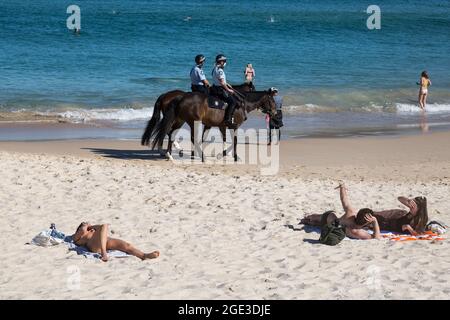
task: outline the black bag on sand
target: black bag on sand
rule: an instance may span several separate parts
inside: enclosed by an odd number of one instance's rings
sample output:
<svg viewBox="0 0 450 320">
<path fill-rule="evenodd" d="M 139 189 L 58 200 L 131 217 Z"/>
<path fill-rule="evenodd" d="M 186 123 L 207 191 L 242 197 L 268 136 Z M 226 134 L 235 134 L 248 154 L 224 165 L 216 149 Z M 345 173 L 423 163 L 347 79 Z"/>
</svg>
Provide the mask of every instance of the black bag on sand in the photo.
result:
<svg viewBox="0 0 450 320">
<path fill-rule="evenodd" d="M 321 234 L 319 240 L 320 243 L 327 245 L 334 246 L 338 244 L 346 237 L 345 228 L 344 226 L 340 225 L 339 220 L 335 219 L 330 222 L 327 222 L 327 219 L 330 214 L 332 214 L 335 216 L 333 211 L 329 211 L 323 214 L 322 221 Z"/>
</svg>

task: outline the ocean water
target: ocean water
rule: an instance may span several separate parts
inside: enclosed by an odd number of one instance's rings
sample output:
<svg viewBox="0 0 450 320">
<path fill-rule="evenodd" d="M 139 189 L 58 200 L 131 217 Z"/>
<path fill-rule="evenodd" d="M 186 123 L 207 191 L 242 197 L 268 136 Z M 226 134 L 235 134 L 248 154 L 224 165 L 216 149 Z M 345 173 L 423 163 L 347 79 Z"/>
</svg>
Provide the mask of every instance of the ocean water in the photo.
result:
<svg viewBox="0 0 450 320">
<path fill-rule="evenodd" d="M 207 57 L 205 71 L 209 76 L 215 55 L 222 52 L 228 56 L 227 76 L 230 83 L 242 83 L 245 64 L 252 63 L 256 71 L 255 84 L 258 90 L 276 86 L 284 97 L 285 131 L 290 137 L 327 134 L 377 134 L 390 131 L 401 132 L 424 128 L 450 128 L 450 1 L 437 0 L 423 1 L 406 1 L 316 0 L 294 1 L 281 0 L 183 1 L 117 0 L 111 1 L 73 0 L 1 0 L 0 8 L 0 118 L 33 114 L 62 117 L 71 121 L 103 123 L 108 122 L 119 130 L 126 128 L 129 137 L 138 137 L 151 114 L 154 102 L 161 93 L 173 89 L 189 90 L 189 73 L 195 54 L 202 53 Z M 428 114 L 425 118 L 419 113 L 416 102 L 418 89 L 417 83 L 421 70 L 427 70 L 434 84 L 430 88 Z M 81 32 L 78 36 L 66 28 L 67 6 L 77 4 L 81 9 Z M 368 30 L 366 8 L 374 3 L 381 7 L 381 30 Z M 263 117 L 255 114 L 247 125 L 265 127 Z"/>
</svg>

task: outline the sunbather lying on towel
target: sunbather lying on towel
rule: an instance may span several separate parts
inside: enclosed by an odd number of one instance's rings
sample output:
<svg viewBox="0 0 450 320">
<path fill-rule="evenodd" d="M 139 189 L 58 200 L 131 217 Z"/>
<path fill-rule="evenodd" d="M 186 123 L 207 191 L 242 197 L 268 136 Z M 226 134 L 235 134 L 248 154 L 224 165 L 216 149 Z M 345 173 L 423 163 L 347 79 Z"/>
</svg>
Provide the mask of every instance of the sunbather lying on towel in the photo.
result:
<svg viewBox="0 0 450 320">
<path fill-rule="evenodd" d="M 381 229 L 383 230 L 401 233 L 403 232 L 407 232 L 415 236 L 424 232 L 428 222 L 427 203 L 427 199 L 424 197 L 418 197 L 411 199 L 404 197 L 398 197 L 398 200 L 404 205 L 409 208 L 409 212 L 402 209 L 395 209 L 373 212 L 373 216 L 377 218 Z"/>
<path fill-rule="evenodd" d="M 160 255 L 159 251 L 154 251 L 150 253 L 144 253 L 125 241 L 108 237 L 108 224 L 96 225 L 92 225 L 87 222 L 82 222 L 77 229 L 72 238 L 75 244 L 79 246 L 85 246 L 92 252 L 101 254 L 101 259 L 106 262 L 108 259 L 107 250 L 118 250 L 137 257 L 143 260 L 156 258 Z"/>
</svg>

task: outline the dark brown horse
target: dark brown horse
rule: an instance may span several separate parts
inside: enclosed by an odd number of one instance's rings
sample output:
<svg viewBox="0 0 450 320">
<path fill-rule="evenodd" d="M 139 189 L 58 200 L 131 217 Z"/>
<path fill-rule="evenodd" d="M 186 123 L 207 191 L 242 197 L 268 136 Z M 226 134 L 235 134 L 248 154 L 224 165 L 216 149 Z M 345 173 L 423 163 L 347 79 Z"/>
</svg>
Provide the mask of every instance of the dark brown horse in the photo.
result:
<svg viewBox="0 0 450 320">
<path fill-rule="evenodd" d="M 191 141 L 194 146 L 194 123 L 200 120 L 207 130 L 212 127 L 218 127 L 225 142 L 226 140 L 226 126 L 224 122 L 224 118 L 225 110 L 210 108 L 208 105 L 208 98 L 205 94 L 194 92 L 196 93 L 185 93 L 181 99 L 176 99 L 171 103 L 164 118 L 160 123 L 155 132 L 155 138 L 153 141 L 153 146 L 161 144 L 167 134 L 169 135 L 169 140 L 167 156 L 171 158 L 173 138 L 173 132 L 181 127 L 184 123 L 188 124 L 191 130 Z M 256 109 L 261 109 L 264 113 L 268 113 L 272 116 L 276 113 L 276 109 L 274 99 L 268 91 L 256 91 L 243 93 L 244 99 L 244 105 L 234 111 L 234 118 L 235 126 L 233 129 L 233 151 L 234 161 L 238 160 L 236 149 L 237 145 L 237 140 L 236 131 L 246 119 L 246 113 L 250 112 Z M 203 153 L 201 150 L 202 161 L 204 161 Z M 192 151 L 192 158 L 195 152 Z"/>
<path fill-rule="evenodd" d="M 173 90 L 160 95 L 156 101 L 154 107 L 153 114 L 148 122 L 145 130 L 142 136 L 141 141 L 141 145 L 149 145 L 151 137 L 155 132 L 156 127 L 160 123 L 161 119 L 161 112 L 164 116 L 171 102 L 175 99 L 181 100 L 180 99 L 186 92 L 179 90 Z M 255 91 L 255 88 L 252 82 L 242 84 L 233 86 L 234 89 L 241 93 Z M 158 145 L 158 149 L 162 155 L 162 142 Z"/>
</svg>

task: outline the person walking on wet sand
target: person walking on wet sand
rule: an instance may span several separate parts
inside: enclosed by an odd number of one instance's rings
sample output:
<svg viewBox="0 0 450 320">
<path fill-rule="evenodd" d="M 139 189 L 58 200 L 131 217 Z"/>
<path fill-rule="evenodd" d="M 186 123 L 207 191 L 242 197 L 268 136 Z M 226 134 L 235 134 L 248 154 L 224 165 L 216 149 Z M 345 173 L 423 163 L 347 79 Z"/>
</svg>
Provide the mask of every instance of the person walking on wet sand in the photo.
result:
<svg viewBox="0 0 450 320">
<path fill-rule="evenodd" d="M 428 95 L 428 87 L 432 84 L 430 79 L 429 78 L 427 71 L 422 71 L 421 76 L 420 82 L 416 83 L 420 86 L 418 100 L 419 107 L 424 111 L 426 107 L 426 103 Z"/>
<path fill-rule="evenodd" d="M 104 262 L 108 261 L 107 250 L 118 250 L 137 257 L 143 260 L 156 258 L 160 255 L 159 251 L 154 251 L 150 253 L 144 253 L 125 241 L 108 237 L 108 224 L 96 225 L 92 225 L 87 222 L 81 222 L 72 238 L 75 244 L 79 246 L 84 246 L 92 252 L 101 254 L 101 258 Z"/>
</svg>

